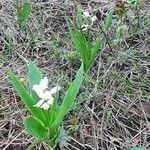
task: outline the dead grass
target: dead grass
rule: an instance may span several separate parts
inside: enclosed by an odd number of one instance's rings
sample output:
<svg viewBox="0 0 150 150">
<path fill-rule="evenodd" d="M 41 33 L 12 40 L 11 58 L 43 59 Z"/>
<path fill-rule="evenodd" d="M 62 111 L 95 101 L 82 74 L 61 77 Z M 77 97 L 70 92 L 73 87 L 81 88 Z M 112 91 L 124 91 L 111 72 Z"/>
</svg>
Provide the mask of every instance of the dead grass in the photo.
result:
<svg viewBox="0 0 150 150">
<path fill-rule="evenodd" d="M 72 138 L 65 149 L 96 150 L 127 150 L 133 146 L 140 146 L 150 148 L 150 94 L 150 40 L 150 22 L 148 26 L 149 9 L 150 3 L 144 1 L 140 11 L 140 16 L 142 21 L 140 21 L 140 32 L 136 34 L 130 34 L 131 28 L 127 37 L 123 42 L 113 47 L 115 55 L 119 58 L 121 54 L 130 48 L 138 52 L 134 57 L 126 59 L 126 61 L 115 60 L 110 54 L 108 46 L 104 42 L 102 52 L 94 63 L 90 71 L 88 76 L 85 80 L 72 111 L 68 115 L 64 122 L 64 128 L 70 131 L 68 135 Z M 30 29 L 30 34 L 28 31 L 20 32 L 15 13 L 15 2 L 12 0 L 6 0 L 1 2 L 2 8 L 0 12 L 0 86 L 0 149 L 7 150 L 25 150 L 31 143 L 35 142 L 33 138 L 25 133 L 22 123 L 22 118 L 28 114 L 28 113 L 15 92 L 10 83 L 7 73 L 8 68 L 11 67 L 19 77 L 26 77 L 26 60 L 33 60 L 42 69 L 44 73 L 50 77 L 50 81 L 53 86 L 59 77 L 64 76 L 61 83 L 63 93 L 71 80 L 73 79 L 75 71 L 79 65 L 79 57 L 73 52 L 70 58 L 70 51 L 73 51 L 64 18 L 65 13 L 71 17 L 75 6 L 79 3 L 75 1 L 68 2 L 58 1 L 38 0 L 32 2 L 32 12 L 27 25 Z M 81 1 L 82 6 L 87 10 L 112 8 L 114 4 L 107 1 L 93 2 Z M 44 144 L 39 144 L 31 149 L 45 150 L 49 148 Z M 135 20 L 128 22 L 130 28 L 137 19 L 135 14 Z M 116 21 L 112 28 L 112 36 L 114 31 Z M 95 34 L 98 32 L 97 25 L 95 29 Z M 109 35 L 110 39 L 113 37 Z M 87 6 L 92 5 L 92 7 Z"/>
</svg>

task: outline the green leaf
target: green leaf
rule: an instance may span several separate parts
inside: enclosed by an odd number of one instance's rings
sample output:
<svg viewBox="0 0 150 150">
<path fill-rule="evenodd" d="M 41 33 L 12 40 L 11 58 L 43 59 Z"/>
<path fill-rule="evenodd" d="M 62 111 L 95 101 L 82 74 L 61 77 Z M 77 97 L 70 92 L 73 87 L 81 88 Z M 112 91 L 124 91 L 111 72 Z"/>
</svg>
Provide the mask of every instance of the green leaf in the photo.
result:
<svg viewBox="0 0 150 150">
<path fill-rule="evenodd" d="M 34 116 L 38 118 L 44 123 L 45 123 L 45 118 L 42 112 L 42 110 L 33 106 L 34 105 L 36 104 L 35 101 L 28 93 L 25 88 L 22 84 L 17 78 L 14 73 L 10 70 L 9 69 L 8 74 L 16 91 L 19 95 L 21 99 L 24 103 L 27 108 Z"/>
<path fill-rule="evenodd" d="M 39 70 L 37 66 L 32 62 L 30 62 L 28 66 L 28 81 L 30 89 L 30 91 L 32 98 L 36 101 L 34 102 L 38 102 L 39 101 L 39 97 L 37 96 L 36 92 L 32 90 L 33 85 L 38 84 L 39 84 L 42 78 L 42 74 Z"/>
<path fill-rule="evenodd" d="M 29 2 L 25 2 L 23 5 L 23 6 L 20 7 L 18 3 L 18 0 L 17 3 L 17 11 L 16 16 L 17 14 L 19 24 L 22 30 L 26 22 L 28 17 L 29 17 L 31 10 L 31 4 Z"/>
<path fill-rule="evenodd" d="M 100 35 L 95 41 L 92 48 L 91 49 L 91 61 L 90 59 L 91 63 L 92 63 L 96 57 L 98 53 L 99 49 L 102 49 L 101 48 L 103 40 L 104 42 L 104 38 L 103 34 L 100 34 Z M 100 50 L 100 51 L 101 51 L 102 50 Z"/>
<path fill-rule="evenodd" d="M 77 29 L 73 28 L 70 22 L 69 18 L 66 17 L 67 24 L 71 38 L 73 44 L 76 50 L 80 55 L 80 56 L 84 63 L 84 59 L 85 57 L 83 51 L 83 49 L 85 48 L 85 44 L 84 46 L 82 45 L 86 43 L 83 43 L 84 41 L 80 30 L 79 32 Z"/>
<path fill-rule="evenodd" d="M 138 147 L 134 147 L 130 149 L 128 150 L 150 150 L 150 149 Z"/>
<path fill-rule="evenodd" d="M 28 80 L 30 88 L 32 88 L 34 84 L 39 84 L 42 78 L 42 73 L 40 72 L 38 67 L 32 62 L 30 62 L 28 66 Z"/>
<path fill-rule="evenodd" d="M 66 17 L 66 20 L 69 31 L 71 38 L 71 39 L 76 50 L 79 54 L 81 58 L 84 65 L 84 69 L 85 71 L 87 70 L 89 66 L 90 56 L 91 51 L 90 50 L 91 47 L 88 46 L 91 46 L 91 43 L 88 43 L 91 41 L 87 41 L 85 36 L 82 30 L 80 30 L 73 28 L 70 22 L 72 21 L 68 20 L 70 19 Z"/>
<path fill-rule="evenodd" d="M 62 103 L 58 111 L 58 113 L 52 125 L 51 124 L 51 129 L 54 130 L 56 130 L 57 129 L 64 118 L 65 116 L 71 108 L 73 104 L 78 92 L 80 87 L 83 80 L 84 70 L 83 63 L 77 73 L 76 77 L 69 87 L 66 93 Z"/>
<path fill-rule="evenodd" d="M 48 130 L 42 126 L 40 122 L 34 118 L 33 117 L 29 117 L 25 119 L 24 122 L 25 128 L 28 133 L 33 136 L 39 140 L 41 140 L 42 141 L 47 139 L 48 134 Z"/>
<path fill-rule="evenodd" d="M 57 104 L 59 96 L 59 93 L 58 90 L 53 101 L 53 103 L 49 111 L 49 124 L 51 125 L 55 119 L 55 118 L 57 111 L 58 107 L 57 109 Z"/>
</svg>

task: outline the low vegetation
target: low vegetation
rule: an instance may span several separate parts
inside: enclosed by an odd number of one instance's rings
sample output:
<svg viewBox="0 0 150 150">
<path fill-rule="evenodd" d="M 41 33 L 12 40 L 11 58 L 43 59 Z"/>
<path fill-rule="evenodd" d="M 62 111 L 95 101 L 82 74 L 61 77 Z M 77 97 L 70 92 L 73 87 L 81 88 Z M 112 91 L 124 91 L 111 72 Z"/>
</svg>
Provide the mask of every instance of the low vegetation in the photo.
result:
<svg viewBox="0 0 150 150">
<path fill-rule="evenodd" d="M 1 25 L 0 32 L 0 75 L 1 79 L 0 84 L 0 95 L 1 99 L 0 104 L 0 140 L 0 149 L 7 150 L 12 149 L 25 150 L 37 149 L 41 150 L 56 149 L 103 150 L 150 150 L 150 129 L 149 125 L 150 119 L 150 37 L 150 14 L 149 10 L 150 2 L 139 0 L 117 0 L 112 2 L 106 1 L 105 2 L 93 0 L 89 2 L 83 1 L 51 1 L 39 0 L 35 1 L 7 0 L 0 2 L 0 21 Z"/>
</svg>

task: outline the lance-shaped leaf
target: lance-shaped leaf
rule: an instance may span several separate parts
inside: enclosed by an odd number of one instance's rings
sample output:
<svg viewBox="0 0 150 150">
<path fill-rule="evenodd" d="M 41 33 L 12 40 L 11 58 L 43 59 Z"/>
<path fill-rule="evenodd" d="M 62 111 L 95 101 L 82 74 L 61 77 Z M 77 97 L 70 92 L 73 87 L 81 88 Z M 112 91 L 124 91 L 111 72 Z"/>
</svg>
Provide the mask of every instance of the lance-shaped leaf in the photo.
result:
<svg viewBox="0 0 150 150">
<path fill-rule="evenodd" d="M 8 73 L 12 83 L 16 91 L 19 95 L 21 99 L 24 103 L 27 108 L 33 115 L 39 119 L 44 123 L 45 123 L 45 117 L 42 112 L 43 111 L 33 106 L 34 104 L 35 106 L 35 101 L 33 99 L 26 90 L 22 83 L 18 80 L 14 73 L 10 70 L 9 69 Z"/>
<path fill-rule="evenodd" d="M 25 119 L 24 122 L 25 128 L 28 133 L 36 138 L 37 138 L 37 139 L 42 141 L 47 139 L 48 134 L 48 130 L 42 126 L 42 125 L 39 121 L 32 117 L 29 117 Z"/>
<path fill-rule="evenodd" d="M 83 80 L 84 72 L 84 70 L 83 63 L 77 73 L 76 77 L 69 87 L 66 93 L 62 103 L 59 109 L 55 119 L 52 125 L 51 124 L 51 129 L 53 130 L 57 130 L 58 128 L 65 116 L 71 108 L 73 104 L 78 92 Z"/>
<path fill-rule="evenodd" d="M 40 100 L 35 91 L 32 90 L 33 85 L 38 84 L 39 84 L 42 78 L 42 74 L 37 67 L 33 62 L 30 62 L 28 66 L 28 82 L 30 90 L 30 93 L 32 97 L 35 101 L 36 102 L 38 102 Z"/>
<path fill-rule="evenodd" d="M 72 24 L 71 25 L 71 20 L 67 17 L 66 16 L 66 20 L 69 31 L 71 38 L 71 39 L 76 50 L 79 54 L 81 58 L 84 65 L 84 69 L 87 70 L 88 68 L 88 64 L 90 63 L 88 63 L 90 59 L 90 52 L 89 41 L 87 41 L 85 36 L 82 30 L 81 30 L 74 28 Z"/>
</svg>

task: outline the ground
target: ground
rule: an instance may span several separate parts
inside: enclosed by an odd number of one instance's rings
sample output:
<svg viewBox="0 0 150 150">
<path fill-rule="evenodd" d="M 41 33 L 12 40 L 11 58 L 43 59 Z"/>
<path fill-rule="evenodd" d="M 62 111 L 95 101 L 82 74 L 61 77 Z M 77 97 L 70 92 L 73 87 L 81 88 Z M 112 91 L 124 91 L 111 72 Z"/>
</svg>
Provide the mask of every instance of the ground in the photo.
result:
<svg viewBox="0 0 150 150">
<path fill-rule="evenodd" d="M 118 22 L 118 18 L 114 14 L 112 27 L 107 35 L 111 43 L 112 52 L 106 40 L 103 44 L 101 51 L 94 62 L 86 77 L 72 109 L 66 118 L 64 119 L 63 126 L 65 133 L 70 139 L 64 149 L 95 150 L 127 150 L 134 146 L 138 146 L 150 148 L 150 70 L 150 2 L 144 0 L 136 7 L 125 3 L 126 15 L 124 23 L 128 28 L 122 42 L 116 43 L 116 30 Z M 23 77 L 26 81 L 27 73 L 27 60 L 33 60 L 46 76 L 48 76 L 52 87 L 56 84 L 57 80 L 61 77 L 61 89 L 62 97 L 70 82 L 74 79 L 75 71 L 79 68 L 80 63 L 80 59 L 72 44 L 64 17 L 66 15 L 72 18 L 75 17 L 75 7 L 80 4 L 83 10 L 93 13 L 100 11 L 102 15 L 101 22 L 105 19 L 106 11 L 115 9 L 115 1 L 110 2 L 107 0 L 104 1 L 100 0 L 84 0 L 78 1 L 74 0 L 31 0 L 32 7 L 32 11 L 27 21 L 25 32 L 19 29 L 16 13 L 16 2 L 13 0 L 2 0 L 0 3 L 0 89 L 0 149 L 7 150 L 22 150 L 29 149 L 35 141 L 34 138 L 27 134 L 24 129 L 22 119 L 29 114 L 28 112 L 13 88 L 7 73 L 9 67 L 16 73 L 19 78 Z M 43 143 L 35 145 L 32 149 L 47 150 L 47 145 Z M 97 24 L 93 25 L 93 38 L 101 32 Z M 59 145 L 57 149 L 62 149 Z"/>
</svg>

